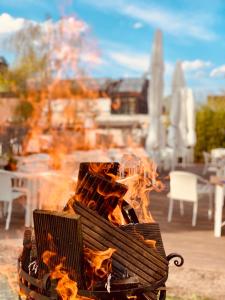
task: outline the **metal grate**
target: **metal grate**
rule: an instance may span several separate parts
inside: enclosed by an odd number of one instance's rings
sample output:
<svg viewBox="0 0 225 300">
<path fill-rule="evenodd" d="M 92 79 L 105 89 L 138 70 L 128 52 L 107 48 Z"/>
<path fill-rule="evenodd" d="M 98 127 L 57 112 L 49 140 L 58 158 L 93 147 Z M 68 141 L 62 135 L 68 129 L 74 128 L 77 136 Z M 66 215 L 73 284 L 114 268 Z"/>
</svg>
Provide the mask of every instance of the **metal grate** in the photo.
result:
<svg viewBox="0 0 225 300">
<path fill-rule="evenodd" d="M 85 281 L 83 277 L 83 243 L 80 217 L 77 215 L 71 215 L 65 212 L 62 213 L 42 210 L 34 210 L 34 227 L 37 246 L 37 253 L 39 265 L 39 276 L 49 272 L 49 268 L 53 269 L 62 262 L 72 279 L 78 282 L 78 286 L 84 288 L 83 284 Z M 50 251 L 58 254 L 52 258 L 48 267 L 44 264 L 42 258 L 45 251 Z"/>
</svg>

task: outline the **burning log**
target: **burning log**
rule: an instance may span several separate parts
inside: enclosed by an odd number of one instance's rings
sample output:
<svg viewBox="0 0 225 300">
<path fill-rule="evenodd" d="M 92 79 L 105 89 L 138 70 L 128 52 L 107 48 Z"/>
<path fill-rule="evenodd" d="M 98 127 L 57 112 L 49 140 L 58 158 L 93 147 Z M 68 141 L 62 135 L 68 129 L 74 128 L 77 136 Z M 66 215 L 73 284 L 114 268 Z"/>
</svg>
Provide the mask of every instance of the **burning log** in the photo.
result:
<svg viewBox="0 0 225 300">
<path fill-rule="evenodd" d="M 71 278 L 77 282 L 79 287 L 84 287 L 84 283 L 85 281 L 83 277 L 84 272 L 83 267 L 83 243 L 81 225 L 80 217 L 78 216 L 71 215 L 65 212 L 62 213 L 42 210 L 35 210 L 33 214 L 34 218 L 34 227 L 37 245 L 37 252 L 39 268 L 39 277 L 53 270 L 57 266 L 62 263 L 65 268 L 68 272 Z M 44 255 L 49 254 L 53 253 L 52 257 L 49 260 L 49 265 L 47 266 L 44 262 Z"/>
<path fill-rule="evenodd" d="M 82 163 L 80 167 L 76 192 L 75 196 L 70 199 L 63 213 L 39 210 L 34 211 L 34 222 L 35 238 L 30 231 L 25 231 L 24 238 L 24 248 L 19 261 L 19 282 L 20 290 L 28 297 L 25 299 L 69 299 L 71 294 L 79 299 L 118 300 L 134 299 L 139 300 L 156 300 L 160 287 L 160 294 L 159 299 L 165 300 L 166 295 L 165 284 L 168 274 L 168 266 L 169 260 L 178 256 L 182 262 L 175 261 L 175 265 L 180 266 L 183 262 L 183 258 L 175 253 L 166 257 L 158 223 L 140 224 L 132 205 L 126 201 L 127 186 L 115 181 L 119 168 L 119 163 Z"/>
<path fill-rule="evenodd" d="M 85 176 L 88 172 L 95 173 L 100 175 L 106 179 L 110 181 L 114 181 L 115 177 L 118 176 L 119 172 L 119 166 L 120 166 L 118 162 L 81 162 L 80 164 L 78 176 L 78 187 L 80 183 L 81 183 Z"/>
<path fill-rule="evenodd" d="M 168 266 L 168 262 L 158 254 L 155 250 L 150 248 L 146 245 L 113 225 L 99 216 L 93 211 L 84 207 L 80 202 L 75 202 L 73 206 L 75 212 L 81 216 L 82 228 L 84 244 L 91 249 L 104 250 L 110 247 L 116 249 L 116 251 L 113 255 L 113 260 L 127 269 L 129 274 L 137 276 L 141 284 L 151 284 L 164 278 L 167 279 Z"/>
<path fill-rule="evenodd" d="M 82 181 L 78 184 L 75 197 L 69 201 L 67 207 L 72 206 L 74 201 L 78 200 L 86 206 L 91 208 L 97 212 L 101 216 L 107 219 L 111 214 L 123 197 L 127 191 L 127 187 L 124 185 L 111 180 L 112 181 L 108 180 L 103 177 L 93 173 L 87 172 Z"/>
<path fill-rule="evenodd" d="M 121 198 L 127 193 L 127 188 L 125 185 L 115 182 L 115 178 L 116 178 L 119 172 L 119 163 L 91 163 L 85 162 L 80 164 L 77 187 L 76 192 L 76 196 L 74 199 L 70 199 L 65 209 L 67 211 L 72 204 L 76 198 L 87 206 L 97 211 L 99 215 L 101 215 L 107 219 L 108 217 L 116 207 L 119 203 L 120 207 L 124 220 L 127 224 L 132 223 L 137 223 L 139 222 L 135 212 L 133 208 L 124 200 Z M 94 191 L 94 195 L 92 192 L 89 191 Z"/>
</svg>

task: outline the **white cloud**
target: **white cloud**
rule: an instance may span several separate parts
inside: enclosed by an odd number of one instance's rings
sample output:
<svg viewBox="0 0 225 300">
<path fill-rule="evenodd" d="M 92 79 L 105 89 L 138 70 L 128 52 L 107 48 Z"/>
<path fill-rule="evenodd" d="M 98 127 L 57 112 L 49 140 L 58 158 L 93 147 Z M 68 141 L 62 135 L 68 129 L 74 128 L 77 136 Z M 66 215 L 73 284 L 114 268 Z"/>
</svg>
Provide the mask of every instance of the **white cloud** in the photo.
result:
<svg viewBox="0 0 225 300">
<path fill-rule="evenodd" d="M 209 14 L 203 14 L 199 13 L 193 16 L 193 12 L 179 12 L 166 9 L 159 6 L 155 6 L 150 4 L 146 4 L 141 1 L 138 2 L 138 4 L 131 4 L 129 0 L 100 1 L 92 0 L 81 0 L 102 10 L 113 11 L 113 10 L 118 13 L 129 17 L 138 21 L 149 25 L 155 27 L 161 28 L 165 32 L 172 34 L 176 36 L 187 37 L 187 36 L 201 40 L 211 41 L 216 38 L 216 33 L 211 30 L 210 27 L 213 20 Z"/>
<path fill-rule="evenodd" d="M 139 29 L 143 27 L 143 23 L 139 22 L 135 22 L 132 27 L 135 29 Z"/>
<path fill-rule="evenodd" d="M 185 72 L 186 71 L 197 71 L 212 66 L 212 63 L 209 61 L 205 61 L 198 59 L 190 61 L 187 60 L 182 62 L 182 66 Z"/>
<path fill-rule="evenodd" d="M 210 77 L 225 77 L 225 65 L 222 65 L 218 67 L 213 69 L 210 74 Z"/>
<path fill-rule="evenodd" d="M 145 52 L 138 52 L 126 47 L 126 46 L 119 44 L 111 44 L 110 50 L 107 50 L 106 53 L 108 63 L 116 64 L 120 67 L 122 67 L 125 69 L 126 73 L 130 73 L 128 71 L 139 73 L 141 74 L 146 72 L 150 72 L 150 54 L 146 54 Z M 171 62 L 166 61 L 165 64 L 165 76 L 170 76 L 172 73 L 174 66 Z"/>
<path fill-rule="evenodd" d="M 74 35 L 79 35 L 79 34 L 88 30 L 88 25 L 84 22 L 80 20 L 73 17 L 64 18 L 59 20 L 60 21 L 53 22 L 52 20 L 48 20 L 43 22 L 37 22 L 29 19 L 19 18 L 12 17 L 12 16 L 6 13 L 4 13 L 0 15 L 0 34 L 6 35 L 12 33 L 13 33 L 19 30 L 27 23 L 38 24 L 42 26 L 43 30 L 49 32 L 49 30 L 62 30 L 65 32 L 64 33 L 73 31 Z"/>
<path fill-rule="evenodd" d="M 25 20 L 26 19 L 20 18 L 14 18 L 8 14 L 6 13 L 4 13 L 0 15 L 0 34 L 6 34 L 14 32 L 22 28 L 24 24 Z"/>
<path fill-rule="evenodd" d="M 145 54 L 133 52 L 112 51 L 108 51 L 107 55 L 108 55 L 110 59 L 111 59 L 115 62 L 121 66 L 125 67 L 127 69 L 138 72 L 146 72 L 149 66 L 149 56 Z"/>
</svg>

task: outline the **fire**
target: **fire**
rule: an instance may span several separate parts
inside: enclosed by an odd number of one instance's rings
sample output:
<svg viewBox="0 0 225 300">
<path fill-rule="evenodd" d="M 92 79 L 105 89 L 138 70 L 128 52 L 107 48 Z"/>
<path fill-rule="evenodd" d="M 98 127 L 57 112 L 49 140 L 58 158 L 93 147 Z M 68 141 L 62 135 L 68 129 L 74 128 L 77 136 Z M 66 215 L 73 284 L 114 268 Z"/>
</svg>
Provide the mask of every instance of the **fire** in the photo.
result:
<svg viewBox="0 0 225 300">
<path fill-rule="evenodd" d="M 107 276 L 111 273 L 112 269 L 111 259 L 110 259 L 112 255 L 116 250 L 117 249 L 109 248 L 105 251 L 101 251 L 93 250 L 88 248 L 84 248 L 84 254 L 85 260 L 88 264 L 89 265 L 89 269 L 87 272 L 87 278 L 88 276 L 90 282 L 89 287 L 89 289 L 93 287 L 94 283 L 100 278 L 102 280 L 106 279 Z"/>
<path fill-rule="evenodd" d="M 113 167 L 113 163 L 90 163 L 89 170 L 90 171 L 98 174 L 103 176 L 107 176 L 113 181 L 117 181 L 115 180 L 119 177 L 117 175 L 113 174 L 111 170 Z"/>
<path fill-rule="evenodd" d="M 154 240 L 144 240 L 144 241 L 148 246 L 152 248 L 156 248 L 156 241 Z"/>
<path fill-rule="evenodd" d="M 53 279 L 57 279 L 58 280 L 56 290 L 63 300 L 73 300 L 80 299 L 80 297 L 77 297 L 78 290 L 77 283 L 69 278 L 68 273 L 63 269 L 63 265 L 61 264 L 59 264 L 51 274 L 51 278 Z"/>
<path fill-rule="evenodd" d="M 124 198 L 128 203 L 138 211 L 139 218 L 141 222 L 150 223 L 154 221 L 149 209 L 149 195 L 152 190 L 159 192 L 162 191 L 164 187 L 163 183 L 159 180 L 157 178 L 158 175 L 156 171 L 157 168 L 154 162 L 147 158 L 139 158 L 132 154 L 123 156 L 121 167 L 121 178 L 117 181 L 128 186 L 128 191 Z"/>
<path fill-rule="evenodd" d="M 57 253 L 52 251 L 47 250 L 43 253 L 42 257 L 43 261 L 50 269 L 50 276 L 52 280 L 56 279 L 57 281 L 57 285 L 55 289 L 62 299 L 63 300 L 89 300 L 92 298 L 83 297 L 78 295 L 78 288 L 77 284 L 74 280 L 70 279 L 68 272 L 66 270 L 63 265 L 64 258 L 61 259 L 61 263 L 60 263 L 55 267 L 51 270 L 52 263 L 51 265 L 51 261 L 56 255 L 57 257 Z"/>
<path fill-rule="evenodd" d="M 52 257 L 56 256 L 56 253 L 52 251 L 47 250 L 43 253 L 42 258 L 43 262 L 48 266 L 50 266 L 50 261 L 52 258 Z"/>
<path fill-rule="evenodd" d="M 110 222 L 116 225 L 124 225 L 126 224 L 125 220 L 121 211 L 121 206 L 119 203 L 114 210 L 109 214 L 108 218 Z"/>
</svg>

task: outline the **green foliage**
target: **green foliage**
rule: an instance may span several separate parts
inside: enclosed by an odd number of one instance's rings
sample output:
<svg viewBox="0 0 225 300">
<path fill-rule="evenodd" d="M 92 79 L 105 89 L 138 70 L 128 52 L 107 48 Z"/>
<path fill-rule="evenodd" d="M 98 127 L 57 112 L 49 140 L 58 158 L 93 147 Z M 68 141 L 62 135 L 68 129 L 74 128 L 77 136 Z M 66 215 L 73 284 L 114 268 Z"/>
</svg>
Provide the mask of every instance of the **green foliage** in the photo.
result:
<svg viewBox="0 0 225 300">
<path fill-rule="evenodd" d="M 28 79 L 34 79 L 45 80 L 45 76 L 47 67 L 47 54 L 48 48 L 46 45 L 46 41 L 43 41 L 43 34 L 40 25 L 27 21 L 24 25 L 22 29 L 11 35 L 9 39 L 5 41 L 5 46 L 7 50 L 15 55 L 15 61 L 12 68 L 9 69 L 6 75 L 6 79 L 11 90 L 21 96 L 26 95 L 26 87 Z"/>
<path fill-rule="evenodd" d="M 209 152 L 211 149 L 216 148 L 225 147 L 225 110 L 213 110 L 206 106 L 202 106 L 198 111 L 196 117 L 196 127 L 197 143 L 195 147 L 195 157 L 197 161 L 202 161 L 202 152 L 205 151 Z"/>
<path fill-rule="evenodd" d="M 24 122 L 28 120 L 32 115 L 33 111 L 33 105 L 29 102 L 25 100 L 24 100 L 20 102 L 16 109 L 15 114 L 15 118 L 17 122 Z"/>
</svg>

